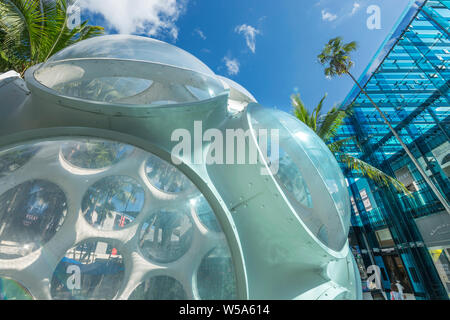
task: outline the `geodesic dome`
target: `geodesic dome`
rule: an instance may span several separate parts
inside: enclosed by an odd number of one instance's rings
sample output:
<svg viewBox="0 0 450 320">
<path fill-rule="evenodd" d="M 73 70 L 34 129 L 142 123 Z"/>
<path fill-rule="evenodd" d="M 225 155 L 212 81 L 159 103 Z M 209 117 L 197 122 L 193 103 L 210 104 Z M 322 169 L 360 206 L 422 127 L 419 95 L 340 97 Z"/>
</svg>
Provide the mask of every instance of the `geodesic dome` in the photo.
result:
<svg viewBox="0 0 450 320">
<path fill-rule="evenodd" d="M 360 299 L 359 275 L 347 242 L 350 219 L 349 199 L 345 180 L 333 155 L 313 132 L 293 117 L 283 112 L 261 107 L 250 93 L 237 83 L 216 75 L 199 60 L 183 50 L 157 40 L 132 36 L 105 36 L 81 42 L 58 53 L 45 63 L 29 69 L 25 75 L 26 85 L 21 90 L 10 90 L 8 95 L 17 95 L 17 105 L 7 105 L 0 126 L 0 294 L 5 298 L 65 299 Z M 254 163 L 249 152 L 241 160 L 232 149 L 224 148 L 225 163 L 207 161 L 216 145 L 211 133 L 227 135 L 230 130 L 247 132 L 240 142 L 244 150 L 255 150 L 258 156 Z M 173 154 L 184 132 L 195 135 L 200 132 L 202 140 L 192 142 L 190 151 Z M 279 133 L 279 146 L 271 143 L 265 146 L 260 133 L 270 130 Z"/>
</svg>

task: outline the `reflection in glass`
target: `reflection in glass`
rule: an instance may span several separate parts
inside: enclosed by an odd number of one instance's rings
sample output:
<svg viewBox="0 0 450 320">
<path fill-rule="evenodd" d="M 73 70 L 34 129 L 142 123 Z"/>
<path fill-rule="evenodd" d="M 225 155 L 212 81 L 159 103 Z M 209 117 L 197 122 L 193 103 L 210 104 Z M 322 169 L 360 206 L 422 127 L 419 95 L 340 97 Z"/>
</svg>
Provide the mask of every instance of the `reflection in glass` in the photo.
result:
<svg viewBox="0 0 450 320">
<path fill-rule="evenodd" d="M 187 189 L 193 185 L 188 178 L 180 171 L 174 166 L 163 160 L 158 157 L 151 155 L 147 161 L 145 171 L 148 178 L 151 184 L 160 190 L 169 193 L 179 193 Z"/>
<path fill-rule="evenodd" d="M 256 136 L 260 130 L 268 130 L 272 133 L 276 131 L 279 136 L 279 157 L 273 156 L 270 144 L 267 149 L 269 165 L 278 164 L 278 171 L 274 176 L 298 215 L 313 234 L 324 244 L 334 250 L 341 250 L 345 244 L 350 224 L 350 212 L 348 192 L 344 177 L 334 156 L 322 140 L 308 127 L 293 116 L 277 110 L 257 109 L 251 111 L 250 120 Z M 326 189 L 329 193 L 331 198 L 326 195 Z"/>
<path fill-rule="evenodd" d="M 13 280 L 4 278 L 0 278 L 0 301 L 3 300 L 33 300 L 33 298 L 29 291 L 23 286 L 20 283 Z"/>
<path fill-rule="evenodd" d="M 84 100 L 129 106 L 135 105 L 158 106 L 181 103 L 189 103 L 213 98 L 225 92 L 224 85 L 206 65 L 187 52 L 169 44 L 146 37 L 123 35 L 98 36 L 94 41 L 87 40 L 76 44 L 59 52 L 39 67 L 34 74 L 36 80 L 45 86 L 54 90 L 57 94 Z"/>
<path fill-rule="evenodd" d="M 0 259 L 12 259 L 22 257 L 40 248 L 52 238 L 59 229 L 63 222 L 67 210 L 67 206 L 65 194 L 59 187 L 52 183 L 42 180 L 33 180 L 22 184 L 11 189 L 0 196 Z"/>
<path fill-rule="evenodd" d="M 220 232 L 222 231 L 218 221 L 212 209 L 207 201 L 204 196 L 200 194 L 199 196 L 190 200 L 190 204 L 191 204 L 193 208 L 195 213 L 201 222 L 208 230 L 216 232 Z"/>
<path fill-rule="evenodd" d="M 118 102 L 122 99 L 133 97 L 141 93 L 152 85 L 153 81 L 149 80 L 135 78 L 113 77 L 102 77 L 98 78 L 86 80 L 81 80 L 57 84 L 52 88 L 63 95 L 89 100 L 114 103 L 114 102 Z"/>
<path fill-rule="evenodd" d="M 310 191 L 297 165 L 294 161 L 285 150 L 279 147 L 279 157 L 277 165 L 278 170 L 275 175 L 277 181 L 284 189 L 288 193 L 290 198 L 309 208 L 313 207 L 311 195 Z M 268 148 L 268 157 L 270 161 L 269 165 L 273 165 L 278 159 L 272 159 L 270 151 L 270 148 Z"/>
<path fill-rule="evenodd" d="M 309 208 L 313 207 L 311 195 L 310 191 L 300 171 L 298 166 L 286 151 L 281 147 L 285 141 L 289 141 L 290 136 L 286 136 L 286 132 L 277 132 L 279 140 L 281 146 L 278 146 L 278 152 L 274 152 L 272 145 L 272 137 L 270 133 L 266 136 L 263 134 L 259 135 L 259 130 L 264 129 L 258 121 L 252 118 L 254 127 L 259 142 L 266 141 L 260 145 L 262 151 L 266 158 L 267 163 L 269 167 L 278 169 L 273 174 L 277 181 L 289 198 Z"/>
<path fill-rule="evenodd" d="M 31 147 L 22 147 L 16 148 L 12 151 L 13 150 L 7 150 L 0 153 L 0 178 L 4 174 L 10 173 L 15 171 L 25 165 L 39 150 L 39 148 L 35 146 Z"/>
<path fill-rule="evenodd" d="M 190 218 L 183 212 L 160 211 L 148 218 L 141 228 L 140 238 L 140 248 L 144 255 L 151 260 L 162 263 L 167 263 L 175 261 L 185 254 L 189 249 L 191 245 L 193 236 L 193 224 Z"/>
<path fill-rule="evenodd" d="M 176 280 L 170 277 L 166 276 L 158 276 L 149 279 L 140 284 L 133 292 L 127 300 L 186 300 L 187 298 L 184 290 L 182 285 Z"/>
<path fill-rule="evenodd" d="M 117 163 L 127 157 L 132 152 L 134 148 L 130 146 L 121 143 L 105 141 L 95 140 L 90 141 L 86 140 L 86 142 L 78 142 L 72 141 L 63 143 L 62 152 L 65 160 L 77 167 L 87 169 L 99 169 L 108 167 Z"/>
<path fill-rule="evenodd" d="M 343 221 L 350 223 L 350 208 L 348 205 L 349 200 L 348 197 L 347 187 L 345 183 L 345 179 L 336 161 L 334 156 L 322 140 L 312 131 L 299 132 L 299 128 L 294 127 L 293 119 L 289 123 L 291 132 L 293 132 L 296 140 L 303 148 L 316 166 L 316 167 L 325 183 L 326 186 L 334 201 L 339 214 L 341 215 Z"/>
<path fill-rule="evenodd" d="M 230 252 L 229 251 L 227 246 L 221 245 L 213 250 L 203 258 L 197 272 L 197 288 L 199 296 L 203 300 L 233 300 L 237 299 L 237 292 L 235 275 Z"/>
<path fill-rule="evenodd" d="M 83 198 L 82 203 L 82 211 L 85 218 L 88 223 L 97 228 L 108 231 L 121 229 L 133 221 L 143 208 L 145 196 L 143 188 L 133 179 L 125 176 L 110 176 L 99 181 L 89 188 Z"/>
<path fill-rule="evenodd" d="M 118 250 L 110 244 L 105 242 L 90 241 L 86 241 L 69 250 L 54 271 L 51 283 L 51 294 L 53 299 L 60 300 L 88 300 L 113 299 L 118 293 L 123 281 L 125 269 L 123 258 Z"/>
</svg>

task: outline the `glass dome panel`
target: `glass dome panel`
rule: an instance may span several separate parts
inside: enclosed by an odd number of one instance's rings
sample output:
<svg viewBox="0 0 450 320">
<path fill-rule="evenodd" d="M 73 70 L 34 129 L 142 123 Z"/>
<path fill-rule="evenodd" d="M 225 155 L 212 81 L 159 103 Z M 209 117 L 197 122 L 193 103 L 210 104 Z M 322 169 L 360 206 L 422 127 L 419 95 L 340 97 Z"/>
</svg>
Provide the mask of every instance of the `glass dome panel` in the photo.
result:
<svg viewBox="0 0 450 320">
<path fill-rule="evenodd" d="M 293 116 L 279 110 L 256 108 L 250 111 L 250 120 L 256 136 L 262 128 L 273 134 L 273 129 L 278 130 L 279 142 L 278 159 L 274 159 L 277 154 L 272 151 L 273 146 L 267 145 L 267 159 L 271 165 L 275 164 L 278 171 L 274 174 L 275 178 L 299 216 L 313 234 L 324 244 L 330 248 L 338 251 L 342 249 L 346 241 L 350 223 L 350 214 L 348 190 L 341 170 L 334 156 L 320 138 L 309 128 Z M 331 200 L 323 196 L 324 191 L 329 193 Z M 326 191 L 321 189 L 320 185 L 325 185 Z M 270 133 L 267 141 L 271 141 Z M 261 149 L 265 146 L 260 144 Z"/>
<path fill-rule="evenodd" d="M 35 147 L 29 147 L 31 148 L 18 149 L 12 152 L 3 152 L 0 156 L 0 175 L 9 173 L 13 172 L 22 167 L 36 154 L 39 148 Z"/>
<path fill-rule="evenodd" d="M 150 156 L 146 162 L 145 171 L 150 183 L 158 189 L 164 192 L 169 193 L 180 193 L 190 188 L 194 187 L 188 178 L 183 174 L 174 166 L 156 156 Z"/>
<path fill-rule="evenodd" d="M 299 121 L 291 116 L 287 115 L 279 120 L 290 132 L 295 138 L 298 143 L 302 146 L 316 166 L 325 182 L 327 188 L 334 200 L 339 213 L 342 217 L 344 222 L 348 222 L 348 226 L 346 228 L 350 226 L 350 207 L 348 206 L 349 200 L 346 182 L 342 172 L 337 162 L 335 157 L 330 150 L 317 135 L 310 128 L 306 127 L 307 131 L 299 126 Z"/>
<path fill-rule="evenodd" d="M 214 72 L 193 55 L 173 45 L 152 38 L 129 35 L 108 35 L 97 37 L 82 41 L 62 50 L 51 57 L 48 61 L 49 63 L 57 61 L 72 59 L 95 58 L 107 58 L 144 61 L 149 62 L 168 65 L 203 73 L 207 75 L 214 76 Z"/>
<path fill-rule="evenodd" d="M 121 35 L 109 35 L 82 41 L 71 46 L 54 55 L 34 72 L 35 79 L 44 86 L 53 90 L 57 95 L 107 104 L 157 106 L 195 102 L 216 97 L 226 91 L 223 84 L 208 67 L 199 60 L 187 52 L 172 45 L 156 40 L 144 37 Z"/>
<path fill-rule="evenodd" d="M 187 300 L 187 297 L 182 285 L 178 281 L 171 277 L 165 276 L 157 276 L 146 280 L 139 285 L 133 292 L 127 300 Z"/>
<path fill-rule="evenodd" d="M 62 82 L 58 83 L 51 88 L 62 95 L 74 97 L 87 100 L 114 103 L 125 103 L 135 98 L 151 87 L 153 81 L 151 80 L 127 77 L 100 77 L 90 80 L 78 80 L 67 82 Z"/>
<path fill-rule="evenodd" d="M 236 82 L 228 78 L 220 76 L 216 76 L 225 82 L 232 89 L 230 95 L 230 99 L 240 100 L 244 100 L 248 102 L 257 102 L 257 101 L 253 95 L 246 89 L 242 86 Z"/>
<path fill-rule="evenodd" d="M 33 298 L 29 291 L 22 285 L 18 282 L 14 280 L 0 277 L 0 301 L 5 300 L 33 300 Z"/>
<path fill-rule="evenodd" d="M 63 223 L 67 208 L 67 203 L 65 194 L 59 187 L 54 184 L 44 180 L 31 180 L 23 183 L 8 190 L 0 196 L 0 259 L 13 259 L 25 256 L 39 249 L 55 235 Z"/>
<path fill-rule="evenodd" d="M 62 155 L 67 162 L 76 167 L 84 169 L 101 169 L 109 167 L 116 164 L 131 154 L 134 148 L 124 144 L 102 141 L 95 139 L 85 143 L 75 142 L 70 142 L 64 143 L 61 149 Z"/>
<path fill-rule="evenodd" d="M 109 300 L 114 298 L 118 293 L 123 281 L 125 272 L 125 264 L 122 256 L 118 250 L 109 243 L 97 241 L 86 241 L 68 250 L 54 271 L 51 283 L 51 294 L 53 299 L 58 300 Z"/>
<path fill-rule="evenodd" d="M 187 214 L 179 211 L 159 211 L 146 220 L 141 229 L 140 238 L 140 248 L 143 253 L 150 261 L 154 261 L 162 263 L 168 263 L 179 259 L 190 249 L 193 237 L 193 223 Z"/>
<path fill-rule="evenodd" d="M 202 300 L 233 300 L 237 299 L 236 279 L 230 253 L 227 247 L 223 246 L 218 246 L 204 257 L 198 269 L 196 278 L 197 282 L 196 282 L 198 294 Z"/>
<path fill-rule="evenodd" d="M 278 146 L 278 153 L 272 151 L 271 139 L 268 139 L 267 144 L 266 160 L 269 166 L 275 167 L 278 169 L 275 174 L 275 178 L 284 190 L 289 198 L 308 208 L 312 208 L 312 204 L 311 193 L 297 165 L 285 150 Z M 288 140 L 290 136 L 284 135 L 280 137 L 282 141 Z M 264 136 L 260 137 L 258 135 L 258 139 L 264 139 Z M 253 123 L 258 127 L 257 122 Z"/>
<path fill-rule="evenodd" d="M 202 194 L 192 199 L 191 198 L 190 203 L 194 211 L 194 212 L 202 224 L 209 230 L 216 232 L 221 232 L 221 228 L 216 218 L 212 209 L 207 201 Z"/>
<path fill-rule="evenodd" d="M 95 227 L 105 231 L 118 230 L 133 222 L 143 209 L 145 197 L 144 190 L 140 184 L 133 179 L 125 176 L 109 176 L 99 181 L 90 187 L 84 196 L 82 202 L 82 212 L 84 217 L 88 223 Z"/>
</svg>

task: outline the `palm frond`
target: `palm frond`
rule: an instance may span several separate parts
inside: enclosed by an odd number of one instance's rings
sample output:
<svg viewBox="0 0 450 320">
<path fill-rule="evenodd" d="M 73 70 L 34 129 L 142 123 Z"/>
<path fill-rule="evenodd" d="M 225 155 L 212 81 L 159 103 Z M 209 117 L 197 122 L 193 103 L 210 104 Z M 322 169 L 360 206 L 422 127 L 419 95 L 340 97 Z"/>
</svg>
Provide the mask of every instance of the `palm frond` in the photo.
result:
<svg viewBox="0 0 450 320">
<path fill-rule="evenodd" d="M 358 148 L 360 148 L 356 137 L 352 136 L 354 137 L 350 137 L 338 140 L 327 144 L 328 148 L 329 146 L 330 151 L 334 153 L 341 152 L 343 147 L 352 142 L 358 146 Z"/>
<path fill-rule="evenodd" d="M 342 126 L 344 120 L 347 116 L 347 111 L 336 108 L 331 109 L 326 115 L 324 119 L 321 123 L 317 132 L 320 138 L 326 143 L 332 138 L 336 136 L 340 127 Z"/>
<path fill-rule="evenodd" d="M 295 95 L 294 94 L 291 98 L 292 105 L 294 108 L 294 113 L 297 118 L 304 123 L 310 127 L 315 127 L 315 125 L 312 120 L 310 115 L 306 107 L 299 94 Z"/>
<path fill-rule="evenodd" d="M 7 54 L 11 54 L 10 49 L 17 47 L 16 56 L 24 56 L 31 60 L 35 58 L 39 51 L 40 38 L 46 38 L 46 33 L 43 27 L 45 23 L 45 18 L 40 9 L 39 1 L 33 0 L 2 0 L 0 3 L 0 27 L 6 34 L 3 44 L 3 50 L 7 52 Z"/>
<path fill-rule="evenodd" d="M 22 73 L 29 67 L 35 64 L 46 61 L 51 55 L 76 42 L 99 35 L 103 33 L 103 28 L 95 26 L 89 26 L 86 21 L 73 30 L 69 30 L 67 26 L 67 4 L 66 0 L 54 0 L 50 1 L 32 0 L 0 0 L 0 50 L 0 68 L 11 68 Z"/>
<path fill-rule="evenodd" d="M 320 119 L 319 118 L 321 114 L 321 110 L 322 112 L 324 102 L 328 95 L 327 93 L 326 93 L 319 103 L 318 105 L 314 110 L 314 114 L 313 112 L 314 118 L 314 122 L 315 126 L 314 131 L 317 132 L 317 125 Z"/>
<path fill-rule="evenodd" d="M 337 75 L 342 75 L 348 72 L 352 67 L 353 63 L 349 54 L 357 49 L 357 42 L 351 42 L 343 45 L 343 37 L 337 37 L 332 39 L 327 43 L 322 51 L 318 56 L 319 63 L 325 66 L 325 75 L 328 77 L 333 77 Z"/>
<path fill-rule="evenodd" d="M 345 45 L 344 46 L 343 48 L 346 53 L 351 53 L 349 52 L 356 51 L 358 47 L 358 46 L 357 42 L 353 41 L 354 42 L 351 42 Z"/>
<path fill-rule="evenodd" d="M 338 160 L 345 165 L 348 169 L 353 170 L 366 177 L 372 180 L 380 186 L 392 186 L 398 191 L 412 197 L 412 195 L 409 190 L 405 187 L 403 183 L 392 177 L 386 174 L 382 171 L 359 159 L 347 154 L 343 153 L 338 153 L 337 156 Z"/>
</svg>

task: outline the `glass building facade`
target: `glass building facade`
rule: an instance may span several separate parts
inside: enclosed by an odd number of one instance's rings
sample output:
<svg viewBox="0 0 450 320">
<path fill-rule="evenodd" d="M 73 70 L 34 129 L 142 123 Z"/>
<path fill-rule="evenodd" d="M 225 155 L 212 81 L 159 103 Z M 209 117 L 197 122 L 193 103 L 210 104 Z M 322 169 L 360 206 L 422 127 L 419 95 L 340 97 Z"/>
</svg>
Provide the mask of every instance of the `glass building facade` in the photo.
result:
<svg viewBox="0 0 450 320">
<path fill-rule="evenodd" d="M 358 262 L 363 281 L 370 277 L 371 272 L 367 272 L 367 268 L 372 265 L 380 266 L 382 291 L 389 292 L 392 283 L 400 282 L 405 293 L 413 295 L 417 299 L 448 299 L 450 292 L 450 215 L 432 191 L 364 93 L 355 86 L 346 99 L 345 106 L 353 104 L 353 114 L 346 121 L 340 132 L 340 138 L 358 137 L 357 142 L 347 144 L 346 152 L 373 165 L 402 182 L 413 193 L 410 197 L 385 187 L 381 187 L 354 172 L 346 171 L 352 206 L 352 223 L 350 244 Z M 359 81 L 369 95 L 385 114 L 392 125 L 410 149 L 426 173 L 447 201 L 450 197 L 450 143 L 449 139 L 450 117 L 450 38 L 450 0 L 418 0 L 411 3 L 392 32 L 365 71 Z"/>
</svg>

